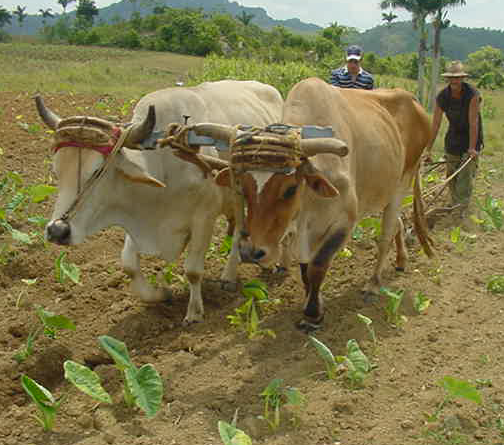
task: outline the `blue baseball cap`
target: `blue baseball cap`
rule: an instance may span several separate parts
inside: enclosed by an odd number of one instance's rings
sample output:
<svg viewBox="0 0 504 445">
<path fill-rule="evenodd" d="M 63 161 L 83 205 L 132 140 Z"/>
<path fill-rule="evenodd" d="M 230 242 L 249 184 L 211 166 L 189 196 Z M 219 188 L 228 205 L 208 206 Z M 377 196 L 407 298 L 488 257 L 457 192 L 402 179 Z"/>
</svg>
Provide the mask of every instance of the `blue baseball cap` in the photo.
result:
<svg viewBox="0 0 504 445">
<path fill-rule="evenodd" d="M 356 45 L 352 45 L 347 48 L 347 56 L 346 60 L 361 60 L 363 51 L 362 52 L 362 48 Z"/>
</svg>

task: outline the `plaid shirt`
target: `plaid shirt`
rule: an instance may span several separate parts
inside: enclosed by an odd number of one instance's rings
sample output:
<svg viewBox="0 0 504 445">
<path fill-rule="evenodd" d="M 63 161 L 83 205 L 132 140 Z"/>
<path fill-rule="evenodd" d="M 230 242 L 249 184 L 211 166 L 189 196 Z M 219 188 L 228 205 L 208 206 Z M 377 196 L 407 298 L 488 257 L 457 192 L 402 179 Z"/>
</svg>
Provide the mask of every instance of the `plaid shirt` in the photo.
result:
<svg viewBox="0 0 504 445">
<path fill-rule="evenodd" d="M 361 68 L 360 68 L 359 72 L 356 77 L 355 81 L 352 80 L 352 76 L 349 72 L 347 67 L 345 66 L 338 69 L 332 70 L 329 82 L 331 85 L 336 86 L 343 88 L 373 89 L 374 85 L 374 81 L 372 75 Z"/>
</svg>

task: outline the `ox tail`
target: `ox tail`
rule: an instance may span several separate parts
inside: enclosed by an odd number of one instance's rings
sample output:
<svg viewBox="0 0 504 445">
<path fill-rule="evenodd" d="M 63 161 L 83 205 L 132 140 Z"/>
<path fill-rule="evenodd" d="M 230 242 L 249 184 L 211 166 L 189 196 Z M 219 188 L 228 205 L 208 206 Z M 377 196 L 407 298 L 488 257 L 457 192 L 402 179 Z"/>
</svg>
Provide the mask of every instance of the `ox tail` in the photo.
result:
<svg viewBox="0 0 504 445">
<path fill-rule="evenodd" d="M 427 221 L 425 215 L 424 207 L 421 190 L 420 165 L 417 166 L 414 182 L 413 214 L 414 229 L 424 252 L 430 258 L 434 256 L 433 246 L 433 242 L 428 233 Z"/>
</svg>

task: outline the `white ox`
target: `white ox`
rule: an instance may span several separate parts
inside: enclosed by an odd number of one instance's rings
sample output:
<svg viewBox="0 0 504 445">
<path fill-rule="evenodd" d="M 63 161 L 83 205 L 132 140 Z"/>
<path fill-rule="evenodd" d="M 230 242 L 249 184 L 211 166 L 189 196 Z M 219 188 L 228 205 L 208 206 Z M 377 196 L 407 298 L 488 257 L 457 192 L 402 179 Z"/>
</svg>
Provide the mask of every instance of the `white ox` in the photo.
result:
<svg viewBox="0 0 504 445">
<path fill-rule="evenodd" d="M 105 174 L 95 183 L 95 187 L 81 199 L 71 218 L 63 216 L 76 200 L 78 183 L 83 184 L 104 165 L 107 156 L 82 144 L 72 144 L 82 147 L 66 146 L 64 142 L 54 156 L 54 169 L 58 178 L 59 192 L 51 219 L 46 228 L 47 240 L 64 245 L 74 245 L 83 242 L 85 238 L 107 227 L 120 225 L 127 232 L 121 257 L 125 272 L 132 278 L 131 289 L 144 302 L 157 302 L 165 299 L 165 292 L 150 285 L 141 273 L 139 258 L 140 253 L 160 255 L 167 262 L 176 260 L 187 246 L 188 251 L 185 263 L 185 272 L 190 288 L 190 297 L 184 324 L 202 320 L 204 311 L 201 293 L 201 283 L 204 270 L 204 257 L 210 243 L 215 221 L 219 214 L 233 215 L 229 193 L 216 185 L 212 175 L 204 175 L 199 167 L 174 155 L 170 147 L 147 151 L 138 151 L 122 148 L 112 160 Z M 169 88 L 148 94 L 139 101 L 134 110 L 131 130 L 122 147 L 135 147 L 155 132 L 164 131 L 169 123 L 184 123 L 184 116 L 190 116 L 190 123 L 211 121 L 234 125 L 244 122 L 254 125 L 263 126 L 279 120 L 283 101 L 279 92 L 273 87 L 254 81 L 238 81 L 226 80 L 185 88 Z M 63 121 L 44 105 L 42 99 L 37 97 L 37 107 L 42 120 L 55 131 Z M 236 246 L 232 251 L 221 279 L 228 282 L 236 282 L 238 255 Z M 114 124 L 95 118 L 87 118 L 91 124 L 103 128 Z M 222 168 L 224 163 L 208 156 L 207 161 L 213 167 Z M 70 120 L 77 122 L 82 118 L 77 117 Z"/>
<path fill-rule="evenodd" d="M 334 254 L 347 243 L 357 222 L 366 214 L 383 210 L 382 235 L 378 243 L 378 259 L 367 291 L 377 292 L 382 284 L 382 273 L 391 243 L 395 237 L 397 252 L 397 270 L 405 269 L 407 257 L 403 236 L 403 226 L 399 216 L 403 199 L 410 191 L 415 180 L 415 215 L 416 231 L 427 253 L 431 254 L 424 221 L 421 217 L 421 199 L 418 172 L 422 152 L 430 138 L 431 131 L 427 115 L 411 94 L 401 90 L 347 90 L 334 87 L 316 78 L 311 78 L 295 84 L 285 101 L 282 122 L 294 126 L 314 125 L 332 127 L 334 137 L 301 140 L 302 154 L 298 163 L 288 171 L 274 170 L 266 160 L 264 166 L 235 167 L 234 172 L 235 182 L 228 169 L 221 170 L 216 179 L 217 183 L 224 186 L 240 187 L 247 209 L 240 241 L 240 253 L 243 260 L 265 265 L 276 260 L 279 254 L 278 244 L 291 223 L 295 223 L 297 227 L 299 263 L 306 294 L 306 300 L 301 327 L 309 330 L 319 326 L 324 316 L 323 301 L 319 293 L 320 288 Z M 233 129 L 220 125 L 203 124 L 194 126 L 196 133 L 222 139 L 233 140 Z"/>
</svg>

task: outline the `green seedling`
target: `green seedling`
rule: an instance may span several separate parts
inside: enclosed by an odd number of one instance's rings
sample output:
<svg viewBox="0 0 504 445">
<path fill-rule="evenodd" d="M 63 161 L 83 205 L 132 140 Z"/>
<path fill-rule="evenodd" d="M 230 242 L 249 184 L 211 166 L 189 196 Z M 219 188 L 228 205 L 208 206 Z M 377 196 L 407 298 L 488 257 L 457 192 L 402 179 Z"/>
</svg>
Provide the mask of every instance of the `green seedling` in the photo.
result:
<svg viewBox="0 0 504 445">
<path fill-rule="evenodd" d="M 477 235 L 463 232 L 459 226 L 457 226 L 450 231 L 450 238 L 451 242 L 455 245 L 457 252 L 462 252 L 466 249 L 468 241 L 477 239 Z"/>
<path fill-rule="evenodd" d="M 504 224 L 504 217 L 500 202 L 496 199 L 491 197 L 490 195 L 486 195 L 483 201 L 475 200 L 479 208 L 483 213 L 484 218 L 482 224 L 484 229 L 487 230 L 494 229 L 501 230 Z"/>
<path fill-rule="evenodd" d="M 85 366 L 70 360 L 64 361 L 65 378 L 81 391 L 98 401 L 111 404 L 112 400 L 109 394 L 105 391 L 101 385 L 99 376 L 93 371 Z"/>
<path fill-rule="evenodd" d="M 264 415 L 258 417 L 262 420 L 265 420 L 273 431 L 279 427 L 281 422 L 281 415 L 280 411 L 283 406 L 302 406 L 304 403 L 304 397 L 298 389 L 292 387 L 284 386 L 283 379 L 273 379 L 267 387 L 260 394 L 264 401 Z"/>
<path fill-rule="evenodd" d="M 363 353 L 355 339 L 350 339 L 347 343 L 347 356 L 336 356 L 335 358 L 336 362 L 341 364 L 346 367 L 347 372 L 346 376 L 352 388 L 362 387 L 365 377 L 370 373 L 372 368 L 367 356 Z"/>
<path fill-rule="evenodd" d="M 377 341 L 374 329 L 372 326 L 372 320 L 369 318 L 363 315 L 358 313 L 357 316 L 358 320 L 362 322 L 366 327 L 367 330 L 374 344 L 376 345 L 376 341 Z"/>
<path fill-rule="evenodd" d="M 432 422 L 437 421 L 442 410 L 446 404 L 456 398 L 461 398 L 480 404 L 482 403 L 482 398 L 480 393 L 477 388 L 472 385 L 468 382 L 463 380 L 460 380 L 450 376 L 446 376 L 437 383 L 446 391 L 445 396 L 438 406 L 436 410 L 432 415 L 426 414 L 427 421 Z"/>
<path fill-rule="evenodd" d="M 337 363 L 335 358 L 331 351 L 324 343 L 312 336 L 309 336 L 309 340 L 316 349 L 319 354 L 323 360 L 326 368 L 327 377 L 332 380 L 336 379 L 337 375 Z"/>
<path fill-rule="evenodd" d="M 219 248 L 219 252 L 222 256 L 227 257 L 230 253 L 232 248 L 233 238 L 232 236 L 228 235 L 226 235 L 223 240 Z"/>
<path fill-rule="evenodd" d="M 27 288 L 23 288 L 20 292 L 16 301 L 16 308 L 19 308 L 20 306 L 22 297 L 27 294 Z M 21 279 L 21 280 L 27 287 L 32 286 L 37 283 L 37 278 L 33 279 Z"/>
<path fill-rule="evenodd" d="M 350 258 L 353 256 L 353 252 L 349 249 L 345 247 L 345 248 L 339 251 L 337 255 L 340 258 Z"/>
<path fill-rule="evenodd" d="M 252 280 L 245 284 L 242 290 L 243 295 L 245 296 L 246 300 L 241 306 L 235 309 L 235 314 L 226 316 L 231 325 L 247 333 L 249 340 L 267 335 L 274 338 L 276 335 L 272 329 L 260 329 L 260 315 L 259 310 L 260 306 L 271 302 L 268 297 L 268 291 L 266 285 L 262 282 L 258 280 Z"/>
<path fill-rule="evenodd" d="M 357 232 L 361 233 L 361 239 L 366 232 L 371 239 L 377 239 L 380 237 L 382 228 L 381 224 L 381 220 L 379 218 L 371 217 L 368 217 L 361 219 L 357 226 L 361 230 Z M 355 230 L 354 235 L 355 237 Z"/>
<path fill-rule="evenodd" d="M 419 313 L 425 312 L 428 308 L 430 306 L 431 300 L 427 298 L 427 297 L 424 293 L 420 291 L 414 297 L 413 301 L 413 305 L 416 311 Z"/>
<path fill-rule="evenodd" d="M 136 367 L 131 360 L 126 345 L 122 342 L 112 337 L 104 335 L 99 337 L 99 342 L 101 346 L 113 359 L 117 368 L 124 374 L 124 382 L 123 393 L 125 402 L 129 406 L 135 405 L 145 412 L 148 418 L 153 418 L 161 407 L 163 392 L 163 387 L 161 377 L 152 364 L 146 364 L 139 368 Z"/>
<path fill-rule="evenodd" d="M 11 239 L 15 242 L 25 244 L 33 244 L 35 236 L 43 241 L 43 236 L 41 232 L 37 231 L 29 234 L 15 228 L 17 219 L 34 223 L 33 218 L 26 215 L 27 206 L 31 203 L 40 203 L 44 201 L 52 194 L 56 191 L 56 188 L 48 185 L 42 184 L 30 186 L 24 186 L 22 177 L 16 172 L 10 172 L 6 173 L 0 180 L 0 227 L 11 235 Z M 2 246 L 0 260 L 3 264 L 7 263 L 7 255 L 11 249 L 9 245 Z"/>
<path fill-rule="evenodd" d="M 20 351 L 15 354 L 13 358 L 19 363 L 23 362 L 34 353 L 34 343 L 42 332 L 47 337 L 54 340 L 58 331 L 63 329 L 76 331 L 76 326 L 72 321 L 63 315 L 57 315 L 52 312 L 46 310 L 42 307 L 37 307 L 36 312 L 41 324 L 33 329 L 30 333 L 25 344 Z"/>
<path fill-rule="evenodd" d="M 56 278 L 59 283 L 64 284 L 68 277 L 72 282 L 76 284 L 81 285 L 80 280 L 80 268 L 76 264 L 72 263 L 68 263 L 66 260 L 66 252 L 62 252 L 55 261 Z"/>
<path fill-rule="evenodd" d="M 489 280 L 487 284 L 486 289 L 490 292 L 496 294 L 504 294 L 504 276 L 502 275 L 493 275 Z"/>
<path fill-rule="evenodd" d="M 60 406 L 63 401 L 63 397 L 58 400 L 56 400 L 50 391 L 27 376 L 23 374 L 21 377 L 21 384 L 23 388 L 37 406 L 39 412 L 39 416 L 33 416 L 40 424 L 44 429 L 45 431 L 49 431 L 53 429 L 55 417 Z"/>
<path fill-rule="evenodd" d="M 394 292 L 384 287 L 380 288 L 380 293 L 388 297 L 387 302 L 385 309 L 387 322 L 393 326 L 400 327 L 403 323 L 407 321 L 407 318 L 399 313 L 399 311 L 402 301 L 404 295 L 404 291 Z"/>
<path fill-rule="evenodd" d="M 235 416 L 231 424 L 224 421 L 218 421 L 218 428 L 221 439 L 224 445 L 252 445 L 252 441 L 250 437 L 243 431 L 237 428 L 236 427 L 236 411 Z"/>
</svg>

